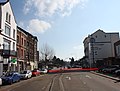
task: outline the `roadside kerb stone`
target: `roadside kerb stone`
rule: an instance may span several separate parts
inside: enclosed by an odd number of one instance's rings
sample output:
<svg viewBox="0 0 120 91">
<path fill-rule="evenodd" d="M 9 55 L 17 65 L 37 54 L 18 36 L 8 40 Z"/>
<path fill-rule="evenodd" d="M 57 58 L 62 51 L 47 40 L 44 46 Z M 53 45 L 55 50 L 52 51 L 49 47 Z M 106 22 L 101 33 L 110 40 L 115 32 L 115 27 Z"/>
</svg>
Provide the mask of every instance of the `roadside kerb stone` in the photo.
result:
<svg viewBox="0 0 120 91">
<path fill-rule="evenodd" d="M 114 80 L 117 80 L 115 81 L 120 80 L 119 78 L 115 77 L 113 77 L 99 73 L 92 71 L 90 72 L 93 73 L 93 74 L 101 76 L 107 78 Z"/>
</svg>

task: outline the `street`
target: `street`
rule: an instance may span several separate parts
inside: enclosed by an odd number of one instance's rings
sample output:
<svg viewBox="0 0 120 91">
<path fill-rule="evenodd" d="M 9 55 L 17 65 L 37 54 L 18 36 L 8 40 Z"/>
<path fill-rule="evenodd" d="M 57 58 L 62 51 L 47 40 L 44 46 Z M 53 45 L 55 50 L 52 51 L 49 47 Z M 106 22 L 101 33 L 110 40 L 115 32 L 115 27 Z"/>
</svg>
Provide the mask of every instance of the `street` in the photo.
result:
<svg viewBox="0 0 120 91">
<path fill-rule="evenodd" d="M 16 83 L 12 85 L 2 86 L 0 89 L 0 91 L 120 91 L 120 84 L 118 80 L 118 82 L 114 80 L 109 79 L 104 77 L 93 74 L 89 72 L 68 72 L 70 73 L 65 73 L 51 74 L 47 74 L 36 77 L 34 77 L 28 80 L 24 80 L 19 82 L 20 83 Z"/>
</svg>

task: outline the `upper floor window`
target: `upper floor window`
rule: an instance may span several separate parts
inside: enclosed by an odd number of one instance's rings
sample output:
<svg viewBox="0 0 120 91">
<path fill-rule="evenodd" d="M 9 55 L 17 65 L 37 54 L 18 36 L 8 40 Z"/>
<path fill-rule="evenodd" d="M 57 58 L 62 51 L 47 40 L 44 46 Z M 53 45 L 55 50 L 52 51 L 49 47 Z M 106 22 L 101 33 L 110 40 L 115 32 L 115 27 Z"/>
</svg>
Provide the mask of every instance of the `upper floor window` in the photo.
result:
<svg viewBox="0 0 120 91">
<path fill-rule="evenodd" d="M 22 42 L 22 46 L 23 44 L 23 37 L 22 40 L 21 39 Z"/>
<path fill-rule="evenodd" d="M 11 16 L 7 11 L 6 14 L 6 23 L 7 21 L 10 25 L 11 20 Z"/>
<path fill-rule="evenodd" d="M 9 36 L 10 36 L 11 27 L 7 25 L 5 25 L 5 34 Z"/>
<path fill-rule="evenodd" d="M 17 42 L 19 45 L 19 36 L 17 34 Z"/>
<path fill-rule="evenodd" d="M 24 40 L 24 46 L 26 46 L 26 40 Z"/>
<path fill-rule="evenodd" d="M 15 43 L 13 41 L 13 50 L 15 50 Z"/>
<path fill-rule="evenodd" d="M 2 49 L 10 50 L 10 41 L 6 39 L 4 39 L 4 48 Z"/>
<path fill-rule="evenodd" d="M 6 21 L 8 21 L 8 11 L 6 14 Z"/>
<path fill-rule="evenodd" d="M 11 21 L 11 15 L 9 13 L 9 24 Z"/>
<path fill-rule="evenodd" d="M 15 38 L 15 29 L 13 29 L 13 38 Z"/>
</svg>

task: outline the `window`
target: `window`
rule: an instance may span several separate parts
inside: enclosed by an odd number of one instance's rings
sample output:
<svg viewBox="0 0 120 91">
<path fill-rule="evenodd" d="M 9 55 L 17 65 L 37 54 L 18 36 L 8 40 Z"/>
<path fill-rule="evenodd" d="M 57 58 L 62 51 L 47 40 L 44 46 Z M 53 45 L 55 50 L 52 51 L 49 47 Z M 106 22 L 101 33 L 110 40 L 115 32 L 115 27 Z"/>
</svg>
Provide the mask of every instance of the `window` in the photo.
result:
<svg viewBox="0 0 120 91">
<path fill-rule="evenodd" d="M 11 20 L 11 16 L 7 11 L 6 16 L 6 23 L 7 21 L 10 25 Z"/>
<path fill-rule="evenodd" d="M 26 46 L 26 40 L 24 40 L 24 46 Z"/>
<path fill-rule="evenodd" d="M 13 38 L 15 38 L 15 29 L 13 29 Z"/>
<path fill-rule="evenodd" d="M 9 13 L 9 24 L 11 21 L 11 15 Z"/>
<path fill-rule="evenodd" d="M 19 36 L 17 34 L 17 42 L 19 45 Z"/>
<path fill-rule="evenodd" d="M 22 39 L 22 46 L 23 44 L 23 37 Z"/>
<path fill-rule="evenodd" d="M 13 41 L 13 50 L 15 50 L 15 43 Z"/>
<path fill-rule="evenodd" d="M 21 57 L 23 57 L 23 49 L 21 49 Z"/>
<path fill-rule="evenodd" d="M 6 20 L 8 23 L 8 11 L 6 14 Z"/>
<path fill-rule="evenodd" d="M 20 57 L 19 53 L 20 55 L 19 51 L 19 48 L 17 48 L 17 57 Z"/>
<path fill-rule="evenodd" d="M 10 41 L 6 39 L 4 39 L 4 44 L 3 42 L 4 46 L 3 49 L 8 50 L 10 50 Z"/>
<path fill-rule="evenodd" d="M 7 25 L 5 25 L 5 34 L 9 36 L 10 36 L 10 32 L 11 28 Z"/>
</svg>

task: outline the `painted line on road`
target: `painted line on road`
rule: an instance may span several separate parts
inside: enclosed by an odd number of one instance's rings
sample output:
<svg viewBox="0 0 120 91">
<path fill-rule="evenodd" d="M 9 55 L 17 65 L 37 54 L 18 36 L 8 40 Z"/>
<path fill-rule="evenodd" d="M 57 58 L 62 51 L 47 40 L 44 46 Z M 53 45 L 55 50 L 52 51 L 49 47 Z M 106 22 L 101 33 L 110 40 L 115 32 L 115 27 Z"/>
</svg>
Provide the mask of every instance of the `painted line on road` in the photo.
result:
<svg viewBox="0 0 120 91">
<path fill-rule="evenodd" d="M 87 75 L 84 77 L 91 79 L 93 77 L 91 77 L 88 75 Z"/>
<path fill-rule="evenodd" d="M 45 86 L 41 89 L 44 90 L 46 87 Z"/>
<path fill-rule="evenodd" d="M 90 91 L 93 91 L 91 88 Z"/>
<path fill-rule="evenodd" d="M 65 91 L 62 80 L 63 73 L 59 78 L 60 85 L 61 91 Z"/>
<path fill-rule="evenodd" d="M 83 82 L 83 84 L 86 84 L 86 82 Z"/>
<path fill-rule="evenodd" d="M 66 79 L 71 80 L 71 77 L 67 77 L 69 76 L 65 77 Z"/>
</svg>

